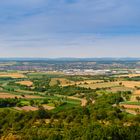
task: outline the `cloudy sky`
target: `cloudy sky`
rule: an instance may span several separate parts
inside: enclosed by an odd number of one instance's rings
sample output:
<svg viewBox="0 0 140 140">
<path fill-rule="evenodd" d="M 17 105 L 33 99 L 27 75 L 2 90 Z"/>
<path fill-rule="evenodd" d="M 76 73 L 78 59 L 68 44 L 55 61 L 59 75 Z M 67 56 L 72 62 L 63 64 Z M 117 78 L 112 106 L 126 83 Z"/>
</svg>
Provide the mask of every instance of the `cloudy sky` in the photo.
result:
<svg viewBox="0 0 140 140">
<path fill-rule="evenodd" d="M 4 0 L 0 2 L 0 57 L 140 57 L 140 0 Z"/>
</svg>

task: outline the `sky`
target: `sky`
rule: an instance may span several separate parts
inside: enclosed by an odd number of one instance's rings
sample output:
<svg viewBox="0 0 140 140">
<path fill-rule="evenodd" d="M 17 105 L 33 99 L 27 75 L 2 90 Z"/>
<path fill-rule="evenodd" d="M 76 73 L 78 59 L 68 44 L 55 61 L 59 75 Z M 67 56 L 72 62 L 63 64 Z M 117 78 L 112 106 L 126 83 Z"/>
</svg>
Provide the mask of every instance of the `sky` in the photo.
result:
<svg viewBox="0 0 140 140">
<path fill-rule="evenodd" d="M 0 57 L 35 57 L 46 58 L 69 57 L 83 57 L 81 58 L 90 57 L 140 57 L 140 0 L 4 0 L 0 2 Z"/>
</svg>

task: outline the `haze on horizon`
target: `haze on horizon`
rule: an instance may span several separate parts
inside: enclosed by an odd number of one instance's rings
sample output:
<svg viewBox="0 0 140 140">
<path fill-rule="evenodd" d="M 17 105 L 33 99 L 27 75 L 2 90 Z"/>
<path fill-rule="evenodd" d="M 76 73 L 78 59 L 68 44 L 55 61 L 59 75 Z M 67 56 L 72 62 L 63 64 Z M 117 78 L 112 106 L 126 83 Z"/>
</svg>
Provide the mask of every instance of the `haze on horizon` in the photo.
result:
<svg viewBox="0 0 140 140">
<path fill-rule="evenodd" d="M 140 57 L 140 7 L 140 1 L 138 0 L 81 0 L 15 0 L 6 0 L 0 2 L 0 57 L 45 57 L 49 58 L 66 57 L 130 57 Z"/>
</svg>

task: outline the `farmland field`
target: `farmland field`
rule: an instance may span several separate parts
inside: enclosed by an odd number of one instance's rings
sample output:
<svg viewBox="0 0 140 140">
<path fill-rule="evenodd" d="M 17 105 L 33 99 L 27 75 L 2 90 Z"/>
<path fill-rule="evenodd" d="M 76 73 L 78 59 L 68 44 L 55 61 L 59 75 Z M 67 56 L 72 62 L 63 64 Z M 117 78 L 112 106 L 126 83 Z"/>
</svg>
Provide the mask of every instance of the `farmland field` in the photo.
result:
<svg viewBox="0 0 140 140">
<path fill-rule="evenodd" d="M 0 3 L 0 140 L 140 140 L 140 0 L 1 0 Z"/>
<path fill-rule="evenodd" d="M 73 124 L 76 128 L 80 124 L 86 128 L 88 123 L 91 124 L 96 122 L 99 125 L 104 126 L 106 123 L 106 126 L 110 125 L 113 126 L 112 119 L 114 123 L 115 121 L 119 122 L 122 126 L 127 125 L 132 123 L 130 120 L 136 116 L 140 114 L 140 83 L 139 78 L 135 79 L 128 78 L 111 75 L 91 75 L 93 76 L 85 75 L 77 75 L 73 76 L 66 74 L 66 75 L 62 72 L 55 72 L 47 71 L 49 72 L 33 71 L 20 71 L 9 71 L 0 73 L 0 117 L 6 114 L 6 118 L 16 117 L 12 121 L 14 121 L 12 124 L 13 128 L 11 130 L 9 127 L 8 133 L 13 133 L 13 129 L 17 137 L 17 132 L 26 130 L 27 125 L 23 130 L 22 125 L 26 124 L 22 121 L 24 117 L 25 122 L 29 124 L 29 131 L 31 126 L 34 132 L 36 129 L 41 128 L 40 134 L 44 128 L 50 131 L 55 128 L 55 130 L 51 132 L 57 132 L 58 129 L 63 130 L 59 132 L 64 134 L 64 126 L 69 133 L 69 128 L 73 128 Z M 0 123 L 3 119 L 1 117 Z M 11 121 L 9 118 L 7 122 Z M 17 122 L 21 122 L 18 125 Z"/>
<path fill-rule="evenodd" d="M 119 83 L 117 82 L 105 82 L 101 83 L 91 83 L 87 84 L 89 83 L 78 85 L 81 87 L 89 88 L 93 89 L 100 88 L 104 88 L 115 87 L 119 86 Z"/>
<path fill-rule="evenodd" d="M 16 82 L 16 83 L 27 86 L 32 86 L 34 84 L 30 81 L 19 81 L 21 82 Z"/>
<path fill-rule="evenodd" d="M 0 98 L 26 98 L 24 99 L 28 98 L 26 99 L 39 98 L 43 98 L 41 96 L 27 95 L 21 96 L 23 95 L 17 95 L 9 93 L 0 92 Z"/>
<path fill-rule="evenodd" d="M 0 73 L 0 77 L 5 77 L 18 78 L 25 78 L 26 76 L 20 73 Z"/>
<path fill-rule="evenodd" d="M 140 74 L 126 74 L 124 75 L 119 75 L 119 77 L 129 77 L 130 78 L 135 77 L 139 77 L 140 75 Z"/>
</svg>

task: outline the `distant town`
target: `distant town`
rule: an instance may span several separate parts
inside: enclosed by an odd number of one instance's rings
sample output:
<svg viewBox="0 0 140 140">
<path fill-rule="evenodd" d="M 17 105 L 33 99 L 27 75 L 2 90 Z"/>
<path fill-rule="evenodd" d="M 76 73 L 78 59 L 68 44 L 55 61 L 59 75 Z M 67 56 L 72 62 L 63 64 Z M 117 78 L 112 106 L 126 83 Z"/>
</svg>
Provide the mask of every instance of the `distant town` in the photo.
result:
<svg viewBox="0 0 140 140">
<path fill-rule="evenodd" d="M 42 59 L 38 60 L 30 59 L 16 59 L 18 60 L 2 59 L 0 62 L 0 71 L 11 70 L 31 71 L 42 72 L 46 72 L 50 71 L 55 72 L 62 72 L 63 74 L 70 75 L 103 75 L 122 74 L 130 74 L 128 73 L 139 74 L 140 72 L 140 60 L 138 59 L 125 59 L 127 60 L 121 59 L 105 59 L 101 58 L 99 59 L 65 59 Z"/>
</svg>

